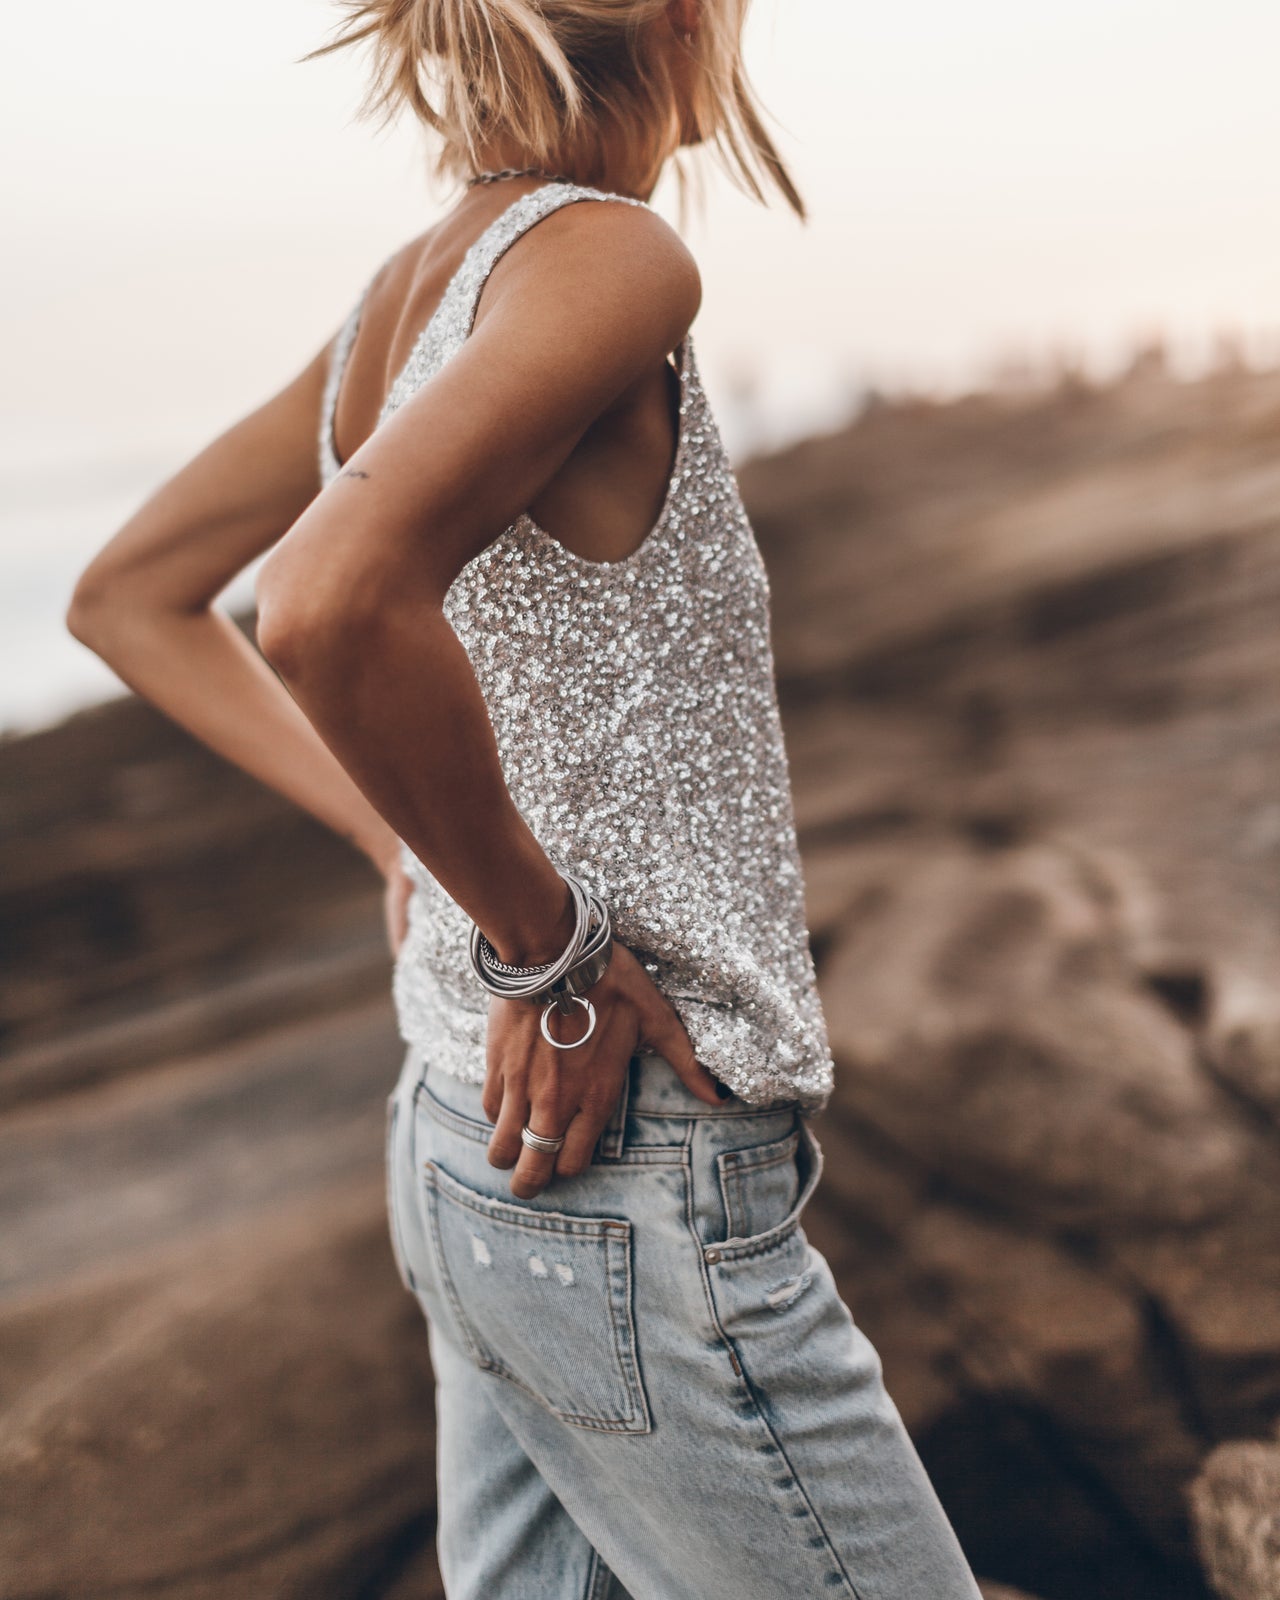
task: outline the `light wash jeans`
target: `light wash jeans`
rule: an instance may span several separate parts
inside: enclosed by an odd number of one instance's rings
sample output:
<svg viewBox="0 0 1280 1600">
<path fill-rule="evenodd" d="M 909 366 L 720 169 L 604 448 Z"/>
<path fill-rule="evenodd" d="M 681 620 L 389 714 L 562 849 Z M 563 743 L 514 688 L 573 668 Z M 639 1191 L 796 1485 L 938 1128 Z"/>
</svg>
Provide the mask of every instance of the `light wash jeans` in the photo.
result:
<svg viewBox="0 0 1280 1600">
<path fill-rule="evenodd" d="M 760 1111 L 732 1098 L 714 1109 L 693 1098 L 660 1055 L 635 1056 L 615 1117 L 584 1174 L 555 1181 L 533 1201 L 515 1202 L 507 1173 L 489 1166 L 481 1090 L 430 1068 L 412 1048 L 388 1105 L 388 1202 L 397 1267 L 426 1314 L 437 1385 L 439 1556 L 449 1600 L 786 1600 L 823 1594 L 867 1600 L 979 1600 L 975 1581 L 881 1378 L 880 1358 L 841 1300 L 826 1261 L 807 1243 L 799 1217 L 821 1173 L 822 1154 L 807 1122 L 790 1103 Z"/>
</svg>

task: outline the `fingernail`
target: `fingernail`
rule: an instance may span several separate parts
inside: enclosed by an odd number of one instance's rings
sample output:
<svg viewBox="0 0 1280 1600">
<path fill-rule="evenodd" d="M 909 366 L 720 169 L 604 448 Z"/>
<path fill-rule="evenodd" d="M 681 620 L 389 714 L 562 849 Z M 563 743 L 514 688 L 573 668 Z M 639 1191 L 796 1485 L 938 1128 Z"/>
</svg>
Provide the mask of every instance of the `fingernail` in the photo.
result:
<svg viewBox="0 0 1280 1600">
<path fill-rule="evenodd" d="M 721 1082 L 717 1081 L 715 1087 L 717 1095 L 722 1099 L 726 1099 L 731 1098 L 733 1092 L 728 1086 Z"/>
</svg>

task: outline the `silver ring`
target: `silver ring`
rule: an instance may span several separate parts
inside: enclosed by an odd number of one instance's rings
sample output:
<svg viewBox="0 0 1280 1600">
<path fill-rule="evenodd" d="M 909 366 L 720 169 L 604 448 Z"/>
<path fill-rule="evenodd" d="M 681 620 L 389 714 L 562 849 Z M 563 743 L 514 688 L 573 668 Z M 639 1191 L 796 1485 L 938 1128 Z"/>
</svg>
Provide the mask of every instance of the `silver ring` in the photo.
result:
<svg viewBox="0 0 1280 1600">
<path fill-rule="evenodd" d="M 596 1023 L 596 1013 L 590 1000 L 583 996 L 571 995 L 569 999 L 586 1010 L 589 1020 L 588 1028 L 581 1038 L 565 1043 L 556 1040 L 549 1031 L 548 1018 L 551 1012 L 557 1008 L 559 1002 L 555 999 L 547 1003 L 541 1015 L 540 1026 L 543 1037 L 554 1047 L 561 1050 L 575 1048 L 583 1044 L 592 1036 Z"/>
<path fill-rule="evenodd" d="M 566 1136 L 550 1137 L 537 1134 L 526 1124 L 521 1128 L 521 1139 L 526 1147 L 544 1153 L 556 1153 L 563 1146 Z"/>
</svg>

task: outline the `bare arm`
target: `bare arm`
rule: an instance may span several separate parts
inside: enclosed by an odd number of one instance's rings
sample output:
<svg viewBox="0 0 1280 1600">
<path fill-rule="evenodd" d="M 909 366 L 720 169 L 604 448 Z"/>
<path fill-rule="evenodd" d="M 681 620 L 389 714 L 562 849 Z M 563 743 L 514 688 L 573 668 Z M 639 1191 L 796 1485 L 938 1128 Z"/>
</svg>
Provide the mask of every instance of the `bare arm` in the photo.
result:
<svg viewBox="0 0 1280 1600">
<path fill-rule="evenodd" d="M 513 250 L 494 275 L 472 336 L 443 370 L 377 430 L 274 550 L 259 575 L 260 642 L 319 732 L 379 811 L 509 962 L 548 960 L 562 949 L 573 927 L 564 883 L 520 814 L 504 783 L 492 726 L 469 660 L 443 613 L 444 597 L 455 576 L 538 496 L 590 424 L 679 343 L 697 306 L 697 274 L 678 240 L 651 214 L 625 206 L 572 207 L 541 224 L 538 251 Z M 633 957 L 620 949 L 598 988 L 602 1023 L 596 1039 L 562 1059 L 538 1037 L 536 1010 L 524 1003 L 493 1003 L 486 1107 L 498 1120 L 492 1156 L 502 1166 L 518 1158 L 516 1192 L 537 1192 L 551 1172 L 519 1144 L 519 1127 L 532 1105 L 537 1132 L 560 1132 L 574 1121 L 557 1169 L 564 1173 L 585 1165 L 639 1037 L 655 1042 L 696 1093 L 714 1101 L 714 1081 L 695 1062 L 684 1030 Z"/>
<path fill-rule="evenodd" d="M 97 556 L 78 581 L 66 619 L 72 633 L 106 660 L 125 682 L 209 745 L 349 838 L 385 872 L 392 872 L 399 840 L 356 786 L 261 657 L 213 601 L 234 576 L 283 535 L 307 507 L 319 489 L 316 440 L 328 348 L 279 394 L 214 441 L 152 496 Z"/>
</svg>

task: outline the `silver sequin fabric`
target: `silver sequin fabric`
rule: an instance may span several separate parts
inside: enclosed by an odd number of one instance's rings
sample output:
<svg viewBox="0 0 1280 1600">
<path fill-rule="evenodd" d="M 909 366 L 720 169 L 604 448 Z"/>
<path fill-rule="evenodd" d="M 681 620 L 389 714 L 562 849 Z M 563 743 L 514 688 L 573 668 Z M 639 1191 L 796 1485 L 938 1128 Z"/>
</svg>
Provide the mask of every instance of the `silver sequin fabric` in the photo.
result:
<svg viewBox="0 0 1280 1600">
<path fill-rule="evenodd" d="M 687 336 L 675 352 L 681 392 L 675 459 L 661 515 L 639 548 L 623 560 L 597 563 L 576 555 L 524 514 L 465 566 L 448 591 L 444 610 L 472 663 L 488 709 L 509 791 L 550 859 L 596 888 L 610 905 L 616 937 L 637 956 L 686 1026 L 699 1060 L 749 1105 L 796 1101 L 807 1111 L 821 1109 L 832 1088 L 832 1061 L 807 933 L 789 777 L 776 694 L 766 573 Z M 470 920 L 405 845 L 402 862 L 413 883 L 408 932 L 395 965 L 393 989 L 401 1035 L 444 1070 L 468 1082 L 483 1082 L 488 998 L 468 963 Z M 503 253 L 538 221 L 564 205 L 588 200 L 645 203 L 574 185 L 550 184 L 516 199 L 473 243 L 385 400 L 381 423 L 438 372 L 467 339 L 486 277 Z M 358 327 L 363 295 L 335 340 L 320 432 L 321 476 L 326 482 L 340 469 L 333 450 L 333 411 L 344 365 Z"/>
</svg>

